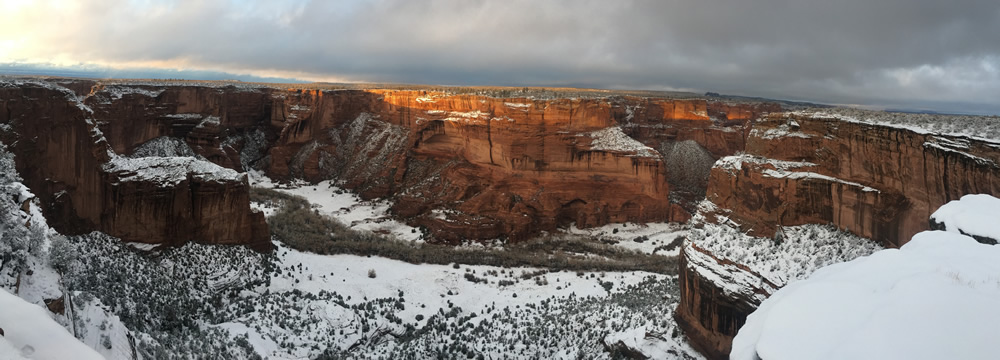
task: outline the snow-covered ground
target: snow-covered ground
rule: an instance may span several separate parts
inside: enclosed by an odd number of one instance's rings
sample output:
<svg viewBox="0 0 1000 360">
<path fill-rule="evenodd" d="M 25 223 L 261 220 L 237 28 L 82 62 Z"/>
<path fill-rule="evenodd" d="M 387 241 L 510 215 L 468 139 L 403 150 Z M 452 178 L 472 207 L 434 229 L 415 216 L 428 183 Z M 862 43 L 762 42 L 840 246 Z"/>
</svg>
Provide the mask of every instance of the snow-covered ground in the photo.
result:
<svg viewBox="0 0 1000 360">
<path fill-rule="evenodd" d="M 699 204 L 699 212 L 692 218 L 692 224 L 699 224 L 689 230 L 684 250 L 689 264 L 709 280 L 718 278 L 716 285 L 727 291 L 741 292 L 753 287 L 763 287 L 771 292 L 792 281 L 806 277 L 818 269 L 828 265 L 851 260 L 881 250 L 881 246 L 872 241 L 827 225 L 810 224 L 780 228 L 781 236 L 772 239 L 749 236 L 733 226 L 726 225 L 729 221 L 711 201 L 706 200 Z M 705 222 L 705 213 L 716 212 L 720 224 Z M 756 293 L 751 296 L 759 300 L 766 298 L 767 294 Z M 751 273 L 727 262 L 738 264 L 748 269 Z"/>
<path fill-rule="evenodd" d="M 801 115 L 822 118 L 831 118 L 847 122 L 879 125 L 909 130 L 923 134 L 941 134 L 965 136 L 995 143 L 1000 139 L 1000 117 L 994 116 L 927 114 L 904 113 L 868 110 L 843 107 L 832 107 L 830 108 L 812 108 L 789 112 L 792 115 Z"/>
<path fill-rule="evenodd" d="M 580 229 L 573 225 L 564 231 L 571 234 L 583 235 L 620 247 L 641 252 L 647 254 L 654 254 L 668 256 L 675 256 L 679 254 L 682 238 L 688 234 L 685 225 L 674 223 L 649 223 L 645 224 L 627 223 L 613 223 L 601 227 Z"/>
<path fill-rule="evenodd" d="M 829 359 L 997 359 L 996 335 L 1000 327 L 1000 247 L 978 243 L 970 237 L 943 231 L 921 232 L 899 249 L 887 249 L 849 262 L 832 265 L 814 272 L 807 280 L 794 282 L 776 292 L 751 315 L 734 340 L 731 358 L 740 360 Z"/>
<path fill-rule="evenodd" d="M 423 242 L 422 234 L 417 228 L 408 225 L 392 218 L 388 211 L 391 206 L 390 201 L 379 199 L 365 201 L 354 193 L 337 187 L 333 181 L 323 181 L 313 185 L 302 183 L 287 185 L 277 185 L 267 178 L 255 173 L 251 181 L 253 186 L 273 189 L 281 192 L 306 198 L 313 206 L 317 210 L 340 221 L 355 230 L 362 230 L 382 234 L 387 234 L 401 240 Z M 256 204 L 257 208 L 265 212 L 265 216 L 270 216 L 277 209 L 273 208 L 263 208 Z"/>
<path fill-rule="evenodd" d="M 30 303 L 0 288 L 0 328 L 4 330 L 4 335 L 0 337 L 0 358 L 7 359 L 16 359 L 20 357 L 31 359 L 49 360 L 74 359 L 104 359 L 101 355 L 75 338 L 64 328 L 50 317 L 47 310 L 39 306 Z"/>
</svg>

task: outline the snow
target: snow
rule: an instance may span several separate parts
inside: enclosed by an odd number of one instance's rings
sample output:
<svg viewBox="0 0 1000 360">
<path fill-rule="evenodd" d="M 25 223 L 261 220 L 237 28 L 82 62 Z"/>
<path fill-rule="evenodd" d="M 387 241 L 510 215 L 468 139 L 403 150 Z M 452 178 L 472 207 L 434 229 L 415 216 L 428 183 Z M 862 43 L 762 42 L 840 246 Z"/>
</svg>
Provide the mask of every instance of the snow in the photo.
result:
<svg viewBox="0 0 1000 360">
<path fill-rule="evenodd" d="M 808 162 L 800 162 L 777 160 L 744 153 L 723 157 L 716 161 L 714 167 L 730 170 L 742 170 L 742 163 L 759 164 L 764 164 L 772 166 L 777 169 L 782 171 L 801 168 L 817 166 L 816 164 Z"/>
<path fill-rule="evenodd" d="M 798 125 L 791 125 L 795 121 L 790 121 L 789 123 L 783 124 L 776 128 L 771 128 L 761 131 L 761 129 L 757 128 L 752 129 L 750 134 L 757 137 L 768 140 L 786 137 L 811 138 L 814 136 L 812 135 L 790 129 L 794 126 Z"/>
<path fill-rule="evenodd" d="M 136 147 L 128 157 L 134 158 L 157 157 L 196 157 L 197 155 L 187 142 L 180 138 L 165 136 L 161 136 L 148 141 Z"/>
<path fill-rule="evenodd" d="M 677 346 L 669 341 L 661 334 L 649 333 L 644 326 L 623 331 L 612 333 L 605 337 L 604 344 L 620 344 L 630 349 L 637 351 L 649 359 L 667 359 L 680 358 L 675 350 Z"/>
<path fill-rule="evenodd" d="M 460 121 L 469 121 L 473 119 L 488 117 L 489 113 L 484 112 L 477 110 L 476 111 L 466 112 L 461 112 L 453 111 L 448 113 L 448 117 L 443 120 L 445 121 L 455 122 Z"/>
<path fill-rule="evenodd" d="M 716 285 L 726 287 L 733 292 L 743 291 L 747 285 L 757 286 L 762 279 L 778 288 L 794 280 L 804 278 L 821 267 L 866 256 L 882 248 L 876 243 L 828 225 L 811 224 L 781 228 L 782 237 L 781 241 L 750 236 L 727 224 L 730 220 L 722 214 L 716 214 L 720 224 L 705 222 L 705 213 L 718 211 L 714 204 L 707 200 L 699 204 L 699 209 L 690 223 L 698 225 L 689 230 L 684 250 L 690 264 L 707 278 L 718 278 Z M 728 261 L 745 267 L 749 272 L 732 265 L 724 264 Z M 724 278 L 736 278 L 727 282 Z"/>
<path fill-rule="evenodd" d="M 986 194 L 968 194 L 957 200 L 953 200 L 942 206 L 931 215 L 931 220 L 944 225 L 946 231 L 987 238 L 1000 241 L 1000 199 Z"/>
<path fill-rule="evenodd" d="M 921 134 L 943 134 L 967 137 L 994 143 L 1000 139 L 1000 118 L 993 116 L 899 113 L 893 112 L 877 111 L 849 108 L 815 108 L 788 112 L 789 115 L 806 116 L 817 118 L 829 118 L 847 122 L 876 125 L 908 130 Z"/>
<path fill-rule="evenodd" d="M 220 182 L 225 181 L 241 181 L 245 175 L 234 170 L 222 167 L 210 162 L 188 157 L 156 157 L 130 158 L 117 156 L 103 166 L 105 171 L 119 173 L 119 181 L 152 181 L 164 186 L 176 185 L 190 177 L 206 181 Z"/>
<path fill-rule="evenodd" d="M 11 348 L 20 349 L 20 354 L 30 359 L 103 359 L 102 356 L 76 339 L 60 325 L 50 318 L 46 310 L 39 306 L 27 302 L 0 288 L 0 324 L 4 331 L 5 335 L 1 337 L 0 355 L 8 355 L 12 352 Z"/>
<path fill-rule="evenodd" d="M 640 157 L 647 157 L 658 158 L 661 156 L 652 148 L 647 146 L 625 134 L 620 127 L 614 126 L 600 130 L 584 134 L 592 139 L 591 148 L 597 150 L 619 152 L 631 152 Z"/>
<path fill-rule="evenodd" d="M 203 115 L 202 114 L 194 113 L 179 113 L 177 114 L 172 114 L 164 115 L 164 117 L 174 119 L 190 120 L 197 119 L 202 119 Z"/>
<path fill-rule="evenodd" d="M 21 351 L 8 341 L 4 339 L 4 337 L 0 336 L 0 359 L 13 360 L 29 360 L 22 355 Z"/>
<path fill-rule="evenodd" d="M 275 187 L 270 180 L 262 177 L 255 177 L 254 186 L 271 188 L 275 190 L 306 198 L 319 211 L 338 220 L 356 230 L 364 230 L 376 233 L 389 234 L 401 240 L 422 242 L 421 233 L 417 228 L 405 224 L 392 218 L 389 214 L 389 208 L 393 205 L 387 199 L 366 201 L 355 194 L 335 186 L 333 181 L 328 180 L 312 185 L 296 185 L 288 187 Z M 268 216 L 277 210 L 259 207 Z"/>
<path fill-rule="evenodd" d="M 968 141 L 959 142 L 952 139 L 940 137 L 932 137 L 922 145 L 926 148 L 931 148 L 946 152 L 957 154 L 963 156 L 981 164 L 996 167 L 997 163 L 993 160 L 977 156 L 961 150 L 959 149 L 968 149 L 969 147 Z"/>
<path fill-rule="evenodd" d="M 769 177 L 793 179 L 813 179 L 844 184 L 850 186 L 859 188 L 865 192 L 880 192 L 877 189 L 857 183 L 848 181 L 833 177 L 813 172 L 794 172 L 777 170 L 765 169 L 762 174 Z"/>
<path fill-rule="evenodd" d="M 204 128 L 210 126 L 219 126 L 221 122 L 219 117 L 215 116 L 206 116 L 195 128 L 195 129 L 199 129 Z"/>
<path fill-rule="evenodd" d="M 1000 307 L 996 306 L 1000 293 L 1000 247 L 981 244 L 967 236 L 941 231 L 927 231 L 915 235 L 911 241 L 899 249 L 888 249 L 848 262 L 829 266 L 815 272 L 806 280 L 792 283 L 773 294 L 751 315 L 734 340 L 731 358 L 740 360 L 763 359 L 773 360 L 792 359 L 997 359 L 996 335 L 1000 329 Z"/>
<path fill-rule="evenodd" d="M 277 260 L 283 268 L 301 269 L 294 277 L 280 274 L 271 280 L 268 292 L 275 294 L 298 291 L 314 295 L 333 290 L 346 301 L 342 305 L 326 301 L 312 301 L 302 307 L 297 316 L 313 317 L 323 324 L 316 332 L 329 328 L 346 330 L 344 336 L 337 337 L 331 345 L 346 348 L 352 344 L 365 341 L 365 332 L 360 329 L 360 316 L 368 316 L 356 311 L 354 306 L 376 299 L 391 299 L 405 296 L 405 308 L 396 310 L 394 315 L 419 327 L 426 325 L 432 315 L 456 309 L 464 316 L 471 314 L 485 315 L 470 319 L 475 325 L 491 318 L 486 315 L 499 309 L 530 309 L 555 299 L 571 299 L 604 298 L 614 294 L 619 294 L 649 278 L 665 279 L 666 275 L 637 272 L 610 273 L 606 274 L 561 272 L 546 273 L 543 269 L 525 267 L 509 269 L 499 267 L 476 265 L 450 266 L 446 265 L 412 264 L 384 258 L 347 255 L 320 255 L 295 251 L 278 244 Z M 307 349 L 293 350 L 293 354 L 288 354 L 271 340 L 288 331 L 275 326 L 261 314 L 251 314 L 246 320 L 262 328 L 263 335 L 250 332 L 251 344 L 264 358 L 289 358 L 310 356 Z M 691 349 L 677 339 L 644 340 L 644 347 L 652 349 Z M 500 280 L 516 279 L 530 273 L 540 273 L 545 282 L 520 280 L 508 285 L 499 285 Z M 248 332 L 249 324 L 228 323 L 219 325 L 240 335 Z M 500 325 L 499 333 L 511 333 L 517 329 L 493 321 L 492 326 Z M 375 345 L 377 352 L 391 352 L 394 344 Z M 615 286 L 609 291 L 602 287 L 601 281 L 610 279 Z M 465 278 L 468 273 L 487 280 L 483 282 L 473 282 Z M 558 358 L 575 358 L 572 353 L 552 356 Z M 380 326 L 395 327 L 390 322 Z M 604 318 L 610 314 L 593 314 Z M 370 351 L 369 356 L 375 357 L 376 351 Z M 643 334 L 647 327 L 638 327 Z M 494 358 L 505 353 L 493 353 Z"/>
<path fill-rule="evenodd" d="M 105 93 L 113 100 L 120 100 L 124 95 L 135 94 L 154 98 L 160 95 L 165 90 L 163 89 L 151 90 L 145 89 L 131 85 L 107 85 L 101 91 L 101 93 Z"/>
<path fill-rule="evenodd" d="M 683 225 L 672 223 L 648 223 L 644 224 L 630 223 L 615 223 L 593 228 L 578 229 L 574 224 L 564 231 L 571 234 L 584 235 L 594 239 L 598 239 L 602 242 L 611 243 L 615 246 L 648 254 L 655 254 L 667 256 L 674 256 L 678 255 L 681 247 L 675 241 L 682 237 L 687 235 L 687 231 Z"/>
<path fill-rule="evenodd" d="M 521 109 L 525 111 L 533 106 L 533 104 L 516 103 L 506 102 L 503 104 L 507 107 Z"/>
</svg>

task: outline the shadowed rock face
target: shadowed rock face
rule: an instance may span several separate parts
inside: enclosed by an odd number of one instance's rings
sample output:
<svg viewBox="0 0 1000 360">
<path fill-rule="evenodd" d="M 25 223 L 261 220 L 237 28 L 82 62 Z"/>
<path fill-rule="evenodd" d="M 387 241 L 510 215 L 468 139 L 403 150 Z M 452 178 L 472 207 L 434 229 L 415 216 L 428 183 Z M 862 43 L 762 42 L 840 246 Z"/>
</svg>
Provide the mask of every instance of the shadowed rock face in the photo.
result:
<svg viewBox="0 0 1000 360">
<path fill-rule="evenodd" d="M 0 87 L 0 124 L 4 125 L 2 133 L 4 143 L 14 152 L 18 170 L 29 187 L 38 195 L 50 223 L 62 233 L 77 234 L 99 230 L 127 241 L 179 245 L 191 240 L 222 244 L 245 244 L 259 250 L 268 250 L 271 246 L 263 214 L 250 211 L 247 178 L 230 170 L 214 176 L 214 170 L 225 170 L 213 164 L 191 159 L 191 164 L 179 164 L 173 159 L 163 159 L 155 163 L 139 163 L 132 167 L 124 168 L 114 165 L 118 156 L 98 128 L 92 115 L 71 91 L 44 83 L 37 82 Z M 192 164 L 205 168 L 197 171 L 190 170 Z"/>
</svg>

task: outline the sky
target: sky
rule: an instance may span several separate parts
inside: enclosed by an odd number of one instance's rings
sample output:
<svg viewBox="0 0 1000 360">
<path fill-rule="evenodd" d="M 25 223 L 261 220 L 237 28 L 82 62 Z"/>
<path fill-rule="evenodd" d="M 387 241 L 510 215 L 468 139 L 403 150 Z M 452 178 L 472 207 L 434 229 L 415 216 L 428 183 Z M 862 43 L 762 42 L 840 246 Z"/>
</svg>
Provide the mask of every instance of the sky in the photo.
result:
<svg viewBox="0 0 1000 360">
<path fill-rule="evenodd" d="M 519 0 L 273 0 L 160 1 L 144 0 L 15 1 L 0 0 L 0 73 L 21 73 L 39 69 L 105 77 L 230 78 L 253 81 L 379 82 L 456 85 L 562 86 L 707 92 L 848 105 L 1000 115 L 1000 0 Z"/>
</svg>

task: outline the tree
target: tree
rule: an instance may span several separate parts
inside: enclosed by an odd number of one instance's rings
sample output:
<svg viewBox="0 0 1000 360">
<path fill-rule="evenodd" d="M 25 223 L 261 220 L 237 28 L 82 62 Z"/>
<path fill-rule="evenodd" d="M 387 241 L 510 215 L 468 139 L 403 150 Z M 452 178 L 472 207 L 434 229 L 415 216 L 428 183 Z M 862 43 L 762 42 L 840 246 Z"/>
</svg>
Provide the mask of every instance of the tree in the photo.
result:
<svg viewBox="0 0 1000 360">
<path fill-rule="evenodd" d="M 78 259 L 78 253 L 76 248 L 64 235 L 57 235 L 51 239 L 51 242 L 49 254 L 49 261 L 52 267 L 61 273 L 65 273 L 74 266 Z"/>
</svg>

